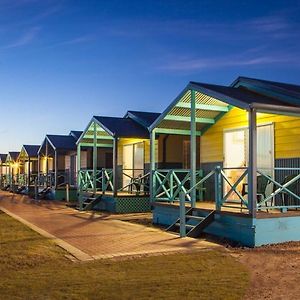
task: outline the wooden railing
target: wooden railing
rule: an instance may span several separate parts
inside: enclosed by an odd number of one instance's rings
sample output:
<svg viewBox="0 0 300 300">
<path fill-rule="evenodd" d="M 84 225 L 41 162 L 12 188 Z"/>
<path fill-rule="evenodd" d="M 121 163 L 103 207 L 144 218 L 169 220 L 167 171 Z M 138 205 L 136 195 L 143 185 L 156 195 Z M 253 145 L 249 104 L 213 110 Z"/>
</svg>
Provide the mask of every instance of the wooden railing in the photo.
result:
<svg viewBox="0 0 300 300">
<path fill-rule="evenodd" d="M 149 172 L 145 173 L 143 169 L 123 169 L 122 172 L 123 179 L 126 178 L 128 179 L 128 183 L 126 185 L 122 179 L 123 185 L 118 191 L 123 192 L 121 191 L 125 191 L 132 194 L 138 194 L 136 195 L 143 194 L 149 194 L 150 188 L 150 174 Z"/>
<path fill-rule="evenodd" d="M 106 169 L 104 168 L 100 170 L 95 171 L 95 175 L 93 170 L 79 170 L 78 173 L 78 180 L 77 178 L 79 191 L 86 192 L 102 191 L 103 192 L 110 190 L 111 192 L 113 189 L 113 173 L 112 169 Z"/>
<path fill-rule="evenodd" d="M 191 199 L 189 193 L 187 192 L 190 187 L 191 175 L 190 170 L 178 169 L 158 169 L 153 172 L 153 195 L 154 201 L 166 201 L 168 202 L 179 201 L 179 196 L 180 192 L 184 192 L 189 200 Z M 195 173 L 198 180 L 201 178 L 203 173 L 202 170 L 199 170 Z M 198 185 L 194 188 L 201 192 L 202 186 Z"/>
<path fill-rule="evenodd" d="M 218 166 L 206 175 L 198 178 L 197 182 L 192 188 L 186 188 L 186 184 L 190 182 L 190 173 L 186 170 L 155 170 L 153 174 L 154 186 L 154 201 L 166 201 L 170 202 L 179 201 L 180 194 L 184 194 L 185 202 L 191 204 L 191 192 L 203 187 L 208 180 L 213 178 L 213 188 L 210 180 L 210 186 L 214 191 L 214 197 L 216 209 L 229 208 L 245 211 L 249 210 L 248 193 L 248 167 L 236 168 L 222 168 Z M 261 169 L 257 170 L 257 183 L 256 210 L 259 211 L 279 210 L 283 212 L 300 208 L 300 168 L 275 168 L 271 169 Z M 228 176 L 232 171 L 236 172 L 234 176 Z M 177 174 L 184 174 L 180 179 Z"/>
</svg>

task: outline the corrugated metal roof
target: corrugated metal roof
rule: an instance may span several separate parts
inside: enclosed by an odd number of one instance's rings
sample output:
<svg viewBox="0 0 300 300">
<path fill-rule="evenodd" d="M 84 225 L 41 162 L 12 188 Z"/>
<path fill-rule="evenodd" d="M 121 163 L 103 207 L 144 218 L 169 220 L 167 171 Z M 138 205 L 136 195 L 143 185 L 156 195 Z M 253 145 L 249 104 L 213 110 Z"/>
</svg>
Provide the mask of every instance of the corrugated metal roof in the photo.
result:
<svg viewBox="0 0 300 300">
<path fill-rule="evenodd" d="M 83 132 L 84 131 L 76 131 L 72 130 L 71 132 L 70 130 L 70 135 L 72 135 L 76 140 L 77 141 L 80 137 Z"/>
<path fill-rule="evenodd" d="M 300 85 L 292 84 L 288 83 L 278 82 L 260 79 L 253 78 L 241 76 L 234 82 L 243 81 L 250 81 L 260 83 L 271 88 L 274 87 L 281 89 L 284 93 L 288 93 L 288 94 L 292 92 L 293 94 L 296 93 L 300 95 Z"/>
<path fill-rule="evenodd" d="M 10 152 L 12 151 L 8 152 L 9 156 L 8 154 L 7 159 L 10 158 L 10 161 L 17 161 L 18 157 L 20 153 L 21 152 Z"/>
<path fill-rule="evenodd" d="M 228 97 L 228 101 L 230 105 L 231 103 L 230 99 L 235 99 L 246 104 L 259 103 L 264 104 L 281 105 L 285 105 L 289 106 L 291 105 L 287 103 L 274 98 L 262 95 L 259 94 L 251 91 L 241 86 L 236 88 L 226 86 L 210 84 L 194 82 L 190 83 L 196 86 L 199 86 L 200 89 L 203 88 L 216 93 L 222 94 L 225 98 Z"/>
<path fill-rule="evenodd" d="M 26 152 L 29 157 L 37 157 L 38 155 L 38 151 L 40 147 L 40 145 L 23 145 L 23 149 L 24 148 Z"/>
<path fill-rule="evenodd" d="M 268 96 L 249 89 L 244 86 L 226 86 L 203 83 L 195 82 L 191 81 L 186 87 L 161 115 L 151 126 L 150 129 L 156 128 L 183 129 L 189 130 L 190 126 L 190 114 L 191 90 L 195 92 L 196 115 L 197 131 L 205 126 L 205 130 L 217 120 L 233 106 L 248 110 L 252 105 L 260 106 L 261 108 L 269 105 L 268 109 L 271 110 L 271 106 L 281 109 L 285 107 L 286 110 L 290 110 L 297 106 L 294 105 L 284 99 L 278 97 Z M 290 86 L 284 84 L 285 87 Z M 293 86 L 296 90 L 297 86 Z"/>
<path fill-rule="evenodd" d="M 130 110 L 126 113 L 125 117 L 133 119 L 135 121 L 144 127 L 147 128 L 160 116 L 160 113 L 150 112 L 138 111 L 134 111 Z"/>
<path fill-rule="evenodd" d="M 77 148 L 76 143 L 76 139 L 71 135 L 46 135 L 46 137 L 55 148 L 57 150 L 76 150 Z"/>
<path fill-rule="evenodd" d="M 120 137 L 128 137 L 145 138 L 149 138 L 149 132 L 147 129 L 136 122 L 129 118 L 108 117 L 100 116 L 94 116 L 93 118 L 105 129 L 107 129 L 113 136 Z"/>
<path fill-rule="evenodd" d="M 6 161 L 7 155 L 8 154 L 0 154 L 0 162 L 2 163 Z"/>
</svg>

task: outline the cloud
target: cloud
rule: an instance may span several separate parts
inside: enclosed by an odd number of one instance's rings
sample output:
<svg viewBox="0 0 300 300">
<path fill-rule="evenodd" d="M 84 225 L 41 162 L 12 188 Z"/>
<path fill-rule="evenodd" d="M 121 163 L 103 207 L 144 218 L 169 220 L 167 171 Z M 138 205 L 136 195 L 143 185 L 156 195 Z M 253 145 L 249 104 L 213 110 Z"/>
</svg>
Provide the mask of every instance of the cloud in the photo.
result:
<svg viewBox="0 0 300 300">
<path fill-rule="evenodd" d="M 84 36 L 80 36 L 72 39 L 67 40 L 57 44 L 58 46 L 63 45 L 72 45 L 84 43 L 92 41 L 95 38 L 91 35 L 82 35 Z"/>
<path fill-rule="evenodd" d="M 28 45 L 29 44 L 35 39 L 40 31 L 40 27 L 34 27 L 32 28 L 31 28 L 27 31 L 24 34 L 14 41 L 6 45 L 0 46 L 0 49 L 8 49 L 15 48 Z"/>
<path fill-rule="evenodd" d="M 278 14 L 243 20 L 235 20 L 219 22 L 185 19 L 163 20 L 148 19 L 144 20 L 138 19 L 113 21 L 108 24 L 104 24 L 102 34 L 115 37 L 137 39 L 147 37 L 152 37 L 156 38 L 165 37 L 173 37 L 177 39 L 184 38 L 204 38 L 208 40 L 239 41 L 237 40 L 259 40 L 270 39 L 275 40 L 289 38 L 292 36 L 298 36 L 300 28 L 299 22 L 292 18 L 292 12 Z"/>
<path fill-rule="evenodd" d="M 224 55 L 218 58 L 186 58 L 175 57 L 170 61 L 157 67 L 158 70 L 177 72 L 191 72 L 202 71 L 210 69 L 217 69 L 229 67 L 256 66 L 261 66 L 279 64 L 291 63 L 299 65 L 300 56 L 296 54 L 295 55 L 277 54 L 262 54 L 264 53 L 253 55 L 250 51 L 246 51 L 241 55 Z"/>
</svg>

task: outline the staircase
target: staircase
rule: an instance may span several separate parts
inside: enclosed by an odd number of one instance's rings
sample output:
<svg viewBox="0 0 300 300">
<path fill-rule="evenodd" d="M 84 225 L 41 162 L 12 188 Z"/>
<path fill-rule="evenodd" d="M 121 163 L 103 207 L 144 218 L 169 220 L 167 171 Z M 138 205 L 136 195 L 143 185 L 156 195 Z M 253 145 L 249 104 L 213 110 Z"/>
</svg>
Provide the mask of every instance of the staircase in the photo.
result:
<svg viewBox="0 0 300 300">
<path fill-rule="evenodd" d="M 195 215 L 195 208 L 191 208 L 186 212 L 185 216 L 186 220 L 186 236 L 195 238 L 200 236 L 204 229 L 212 223 L 215 219 L 215 210 L 210 212 L 206 217 L 202 217 Z M 180 228 L 180 218 L 179 218 L 173 223 L 165 230 L 173 232 L 178 233 Z"/>
<path fill-rule="evenodd" d="M 92 195 L 87 194 L 85 195 L 81 195 L 82 207 L 82 211 L 92 210 L 95 206 L 96 205 L 102 200 L 102 195 L 96 195 L 92 194 Z"/>
</svg>

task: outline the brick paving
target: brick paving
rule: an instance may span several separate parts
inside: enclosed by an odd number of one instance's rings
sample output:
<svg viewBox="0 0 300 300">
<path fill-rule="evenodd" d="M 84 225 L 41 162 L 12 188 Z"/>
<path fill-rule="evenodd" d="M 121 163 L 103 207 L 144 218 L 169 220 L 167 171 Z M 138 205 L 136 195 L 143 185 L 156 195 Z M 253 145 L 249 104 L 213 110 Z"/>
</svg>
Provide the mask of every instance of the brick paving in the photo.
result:
<svg viewBox="0 0 300 300">
<path fill-rule="evenodd" d="M 188 238 L 182 239 L 175 235 L 159 229 L 123 221 L 124 216 L 108 216 L 105 214 L 96 214 L 77 211 L 67 207 L 62 203 L 47 201 L 37 202 L 23 195 L 17 195 L 1 191 L 0 194 L 0 209 L 12 214 L 18 219 L 25 220 L 25 225 L 32 224 L 34 230 L 36 227 L 49 234 L 48 236 L 59 239 L 64 242 L 67 246 L 63 247 L 76 257 L 76 253 L 72 253 L 72 249 L 76 249 L 93 259 L 153 254 L 175 252 L 195 251 L 197 250 L 218 247 L 217 245 L 203 240 Z"/>
</svg>

